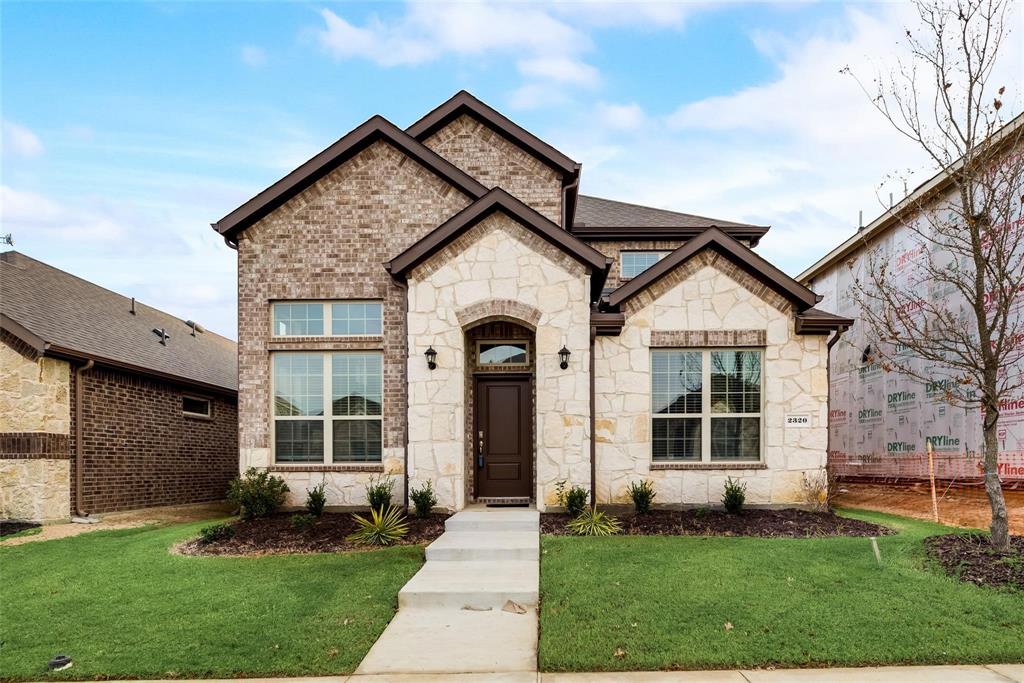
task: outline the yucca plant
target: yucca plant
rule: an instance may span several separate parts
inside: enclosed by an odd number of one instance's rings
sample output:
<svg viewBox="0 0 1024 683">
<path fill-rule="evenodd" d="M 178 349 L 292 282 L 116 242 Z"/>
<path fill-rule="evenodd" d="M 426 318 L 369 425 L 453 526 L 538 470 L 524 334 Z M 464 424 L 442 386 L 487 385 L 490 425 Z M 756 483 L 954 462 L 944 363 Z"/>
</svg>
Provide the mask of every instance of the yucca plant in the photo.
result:
<svg viewBox="0 0 1024 683">
<path fill-rule="evenodd" d="M 586 507 L 578 516 L 568 523 L 568 527 L 577 535 L 584 536 L 609 536 L 619 533 L 623 527 L 617 518 L 610 516 L 594 507 Z"/>
<path fill-rule="evenodd" d="M 400 508 L 396 507 L 390 507 L 386 509 L 370 509 L 370 519 L 365 518 L 358 514 L 353 515 L 359 529 L 348 536 L 348 540 L 361 545 L 373 545 L 386 546 L 398 541 L 408 533 L 409 528 L 405 517 Z"/>
</svg>

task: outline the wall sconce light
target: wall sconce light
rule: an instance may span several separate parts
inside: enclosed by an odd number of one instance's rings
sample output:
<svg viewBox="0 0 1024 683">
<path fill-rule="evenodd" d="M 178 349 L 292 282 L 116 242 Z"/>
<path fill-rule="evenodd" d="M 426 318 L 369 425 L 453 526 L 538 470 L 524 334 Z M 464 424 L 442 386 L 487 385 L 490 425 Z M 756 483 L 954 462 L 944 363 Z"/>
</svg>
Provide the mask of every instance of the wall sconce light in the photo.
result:
<svg viewBox="0 0 1024 683">
<path fill-rule="evenodd" d="M 560 368 L 564 370 L 568 368 L 568 363 L 571 352 L 564 345 L 558 352 L 560 363 Z"/>
<path fill-rule="evenodd" d="M 428 369 L 432 370 L 436 369 L 437 365 L 436 361 L 437 353 L 431 345 L 425 352 L 424 354 L 426 358 L 427 362 Z"/>
</svg>

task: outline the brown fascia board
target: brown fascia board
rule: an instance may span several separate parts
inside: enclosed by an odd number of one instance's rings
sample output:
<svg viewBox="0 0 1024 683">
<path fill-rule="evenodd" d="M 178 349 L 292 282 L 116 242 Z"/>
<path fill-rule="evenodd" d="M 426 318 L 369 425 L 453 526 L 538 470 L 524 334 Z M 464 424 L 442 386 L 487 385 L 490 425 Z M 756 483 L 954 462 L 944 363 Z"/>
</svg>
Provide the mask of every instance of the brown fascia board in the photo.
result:
<svg viewBox="0 0 1024 683">
<path fill-rule="evenodd" d="M 625 323 L 625 314 L 618 312 L 591 311 L 590 323 L 597 335 L 602 336 L 619 336 Z"/>
<path fill-rule="evenodd" d="M 7 332 L 33 349 L 37 354 L 41 355 L 47 350 L 48 344 L 44 339 L 5 314 L 0 313 L 0 329 Z"/>
<path fill-rule="evenodd" d="M 570 231 L 582 239 L 594 241 L 670 240 L 678 239 L 683 240 L 693 239 L 709 229 L 716 228 L 736 239 L 748 240 L 752 247 L 757 245 L 762 237 L 770 230 L 770 226 L 749 226 L 723 227 L 712 224 L 707 226 L 695 227 L 650 226 L 644 227 L 616 226 L 589 226 L 578 222 Z"/>
<path fill-rule="evenodd" d="M 850 328 L 856 320 L 829 313 L 815 308 L 810 308 L 797 315 L 795 323 L 795 330 L 797 334 L 805 335 L 826 334 L 836 331 L 843 331 Z"/>
<path fill-rule="evenodd" d="M 239 232 L 250 226 L 341 164 L 376 141 L 385 140 L 444 179 L 473 199 L 483 196 L 487 191 L 486 187 L 381 116 L 375 115 L 284 177 L 212 225 L 231 244 Z"/>
<path fill-rule="evenodd" d="M 421 142 L 462 114 L 467 114 L 490 127 L 514 144 L 528 152 L 562 174 L 564 183 L 565 178 L 579 176 L 581 165 L 466 91 L 462 90 L 414 123 L 406 129 L 407 133 Z"/>
<path fill-rule="evenodd" d="M 608 295 L 607 304 L 615 309 L 706 248 L 710 248 L 725 256 L 797 305 L 799 311 L 813 307 L 818 300 L 817 295 L 718 228 L 709 228 L 674 251 L 653 266 Z"/>
<path fill-rule="evenodd" d="M 400 254 L 384 264 L 384 268 L 397 280 L 404 280 L 407 273 L 444 247 L 449 242 L 465 232 L 496 211 L 503 211 L 509 216 L 590 268 L 592 296 L 596 299 L 599 295 L 612 260 L 585 243 L 499 187 L 494 189 L 449 219 Z"/>
</svg>

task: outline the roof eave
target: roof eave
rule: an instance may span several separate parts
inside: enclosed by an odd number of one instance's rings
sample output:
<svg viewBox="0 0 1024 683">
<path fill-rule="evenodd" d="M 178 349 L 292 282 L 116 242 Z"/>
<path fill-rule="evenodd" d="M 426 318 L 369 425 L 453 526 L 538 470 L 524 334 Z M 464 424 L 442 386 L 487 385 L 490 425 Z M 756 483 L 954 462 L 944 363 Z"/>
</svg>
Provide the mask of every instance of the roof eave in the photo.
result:
<svg viewBox="0 0 1024 683">
<path fill-rule="evenodd" d="M 0 329 L 7 332 L 34 350 L 37 354 L 41 355 L 45 353 L 49 345 L 47 341 L 23 325 L 4 313 L 0 313 Z"/>
</svg>

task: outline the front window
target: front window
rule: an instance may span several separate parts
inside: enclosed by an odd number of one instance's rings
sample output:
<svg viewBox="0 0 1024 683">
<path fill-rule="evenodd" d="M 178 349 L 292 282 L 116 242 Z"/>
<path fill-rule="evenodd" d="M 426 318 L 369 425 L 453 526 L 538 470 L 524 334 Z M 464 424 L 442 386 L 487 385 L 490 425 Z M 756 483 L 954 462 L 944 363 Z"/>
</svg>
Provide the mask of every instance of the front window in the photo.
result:
<svg viewBox="0 0 1024 683">
<path fill-rule="evenodd" d="M 306 336 L 380 336 L 382 332 L 382 304 L 378 301 L 346 301 L 342 302 L 274 302 L 273 307 L 272 335 L 279 337 Z"/>
<path fill-rule="evenodd" d="M 652 459 L 660 461 L 707 462 L 759 461 L 761 457 L 762 354 L 761 350 L 657 350 L 652 352 Z"/>
<path fill-rule="evenodd" d="M 281 353 L 273 355 L 275 461 L 279 463 L 315 463 L 380 462 L 382 454 L 382 355 L 376 352 L 340 352 L 336 353 Z M 329 407 L 326 411 L 325 396 L 330 396 Z"/>
<path fill-rule="evenodd" d="M 624 251 L 620 253 L 621 279 L 630 279 L 635 277 L 649 268 L 662 259 L 669 252 L 643 251 Z"/>
<path fill-rule="evenodd" d="M 498 341 L 494 342 L 478 342 L 478 364 L 482 366 L 493 365 L 528 365 L 528 342 L 522 341 Z"/>
</svg>

